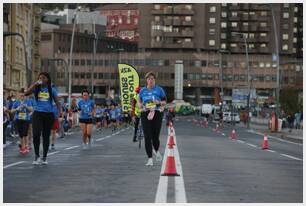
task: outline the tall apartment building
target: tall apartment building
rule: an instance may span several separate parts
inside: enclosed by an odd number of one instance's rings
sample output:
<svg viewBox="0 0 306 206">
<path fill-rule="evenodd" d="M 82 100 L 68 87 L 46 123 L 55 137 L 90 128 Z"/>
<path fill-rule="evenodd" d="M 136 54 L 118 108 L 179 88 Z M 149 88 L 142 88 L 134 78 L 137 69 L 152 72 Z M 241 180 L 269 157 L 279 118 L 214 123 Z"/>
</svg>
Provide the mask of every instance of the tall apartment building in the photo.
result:
<svg viewBox="0 0 306 206">
<path fill-rule="evenodd" d="M 189 94 L 183 98 L 197 104 L 204 102 L 217 103 L 220 99 L 220 91 L 224 88 L 223 100 L 232 101 L 234 90 L 247 88 L 247 70 L 246 53 L 244 37 L 248 46 L 249 61 L 251 81 L 251 89 L 255 90 L 256 94 L 252 100 L 253 103 L 275 96 L 277 65 L 276 60 L 273 54 L 276 54 L 275 35 L 273 24 L 272 6 L 276 22 L 280 61 L 280 69 L 291 68 L 291 76 L 285 76 L 288 72 L 281 72 L 281 87 L 297 85 L 301 89 L 302 60 L 296 60 L 302 54 L 302 38 L 301 34 L 302 24 L 302 4 L 198 4 L 139 4 L 140 16 L 140 22 L 139 29 L 140 33 L 139 46 L 140 51 L 149 53 L 149 57 L 159 60 L 170 59 L 170 65 L 158 72 L 165 73 L 161 76 L 173 75 L 175 60 L 184 60 L 184 90 Z M 207 78 L 208 74 L 213 77 Z"/>
<path fill-rule="evenodd" d="M 24 37 L 25 43 L 25 48 L 24 47 L 22 39 L 18 36 L 12 35 L 4 37 L 4 57 L 3 80 L 4 98 L 11 94 L 15 94 L 23 87 L 27 87 L 27 79 L 29 80 L 36 78 L 40 70 L 40 55 L 39 51 L 40 39 L 40 9 L 34 4 L 21 4 L 4 4 L 4 21 L 7 23 L 4 32 L 19 33 Z M 27 71 L 25 58 L 27 58 L 29 71 Z M 25 55 L 25 49 L 27 52 L 27 57 Z"/>
</svg>

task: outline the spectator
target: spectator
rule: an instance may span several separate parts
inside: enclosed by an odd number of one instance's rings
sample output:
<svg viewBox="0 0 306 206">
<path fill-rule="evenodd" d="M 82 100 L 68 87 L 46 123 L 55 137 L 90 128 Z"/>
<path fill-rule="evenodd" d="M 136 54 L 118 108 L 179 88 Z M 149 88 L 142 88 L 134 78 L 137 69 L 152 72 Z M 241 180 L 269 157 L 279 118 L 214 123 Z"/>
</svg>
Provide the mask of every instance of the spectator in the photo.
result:
<svg viewBox="0 0 306 206">
<path fill-rule="evenodd" d="M 292 113 L 291 113 L 287 116 L 287 120 L 289 124 L 289 131 L 290 133 L 293 127 L 294 118 Z"/>
</svg>

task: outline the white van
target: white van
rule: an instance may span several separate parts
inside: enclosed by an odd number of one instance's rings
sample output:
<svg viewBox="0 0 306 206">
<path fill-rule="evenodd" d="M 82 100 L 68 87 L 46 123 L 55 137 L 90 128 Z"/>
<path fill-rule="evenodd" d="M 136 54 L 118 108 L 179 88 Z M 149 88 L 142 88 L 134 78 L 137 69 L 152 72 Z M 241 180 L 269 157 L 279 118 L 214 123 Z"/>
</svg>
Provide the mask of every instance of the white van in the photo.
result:
<svg viewBox="0 0 306 206">
<path fill-rule="evenodd" d="M 202 115 L 210 115 L 212 112 L 213 108 L 211 104 L 202 104 L 201 111 Z"/>
</svg>

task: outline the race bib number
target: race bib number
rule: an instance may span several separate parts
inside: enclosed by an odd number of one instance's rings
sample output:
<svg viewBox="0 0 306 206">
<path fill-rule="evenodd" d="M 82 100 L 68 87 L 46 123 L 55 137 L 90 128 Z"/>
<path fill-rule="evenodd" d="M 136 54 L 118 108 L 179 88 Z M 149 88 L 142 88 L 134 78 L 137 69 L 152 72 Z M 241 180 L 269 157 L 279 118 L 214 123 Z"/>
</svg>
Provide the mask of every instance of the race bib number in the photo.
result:
<svg viewBox="0 0 306 206">
<path fill-rule="evenodd" d="M 150 102 L 146 104 L 145 107 L 149 109 L 155 108 L 156 106 L 157 105 L 153 102 Z"/>
<path fill-rule="evenodd" d="M 23 120 L 27 119 L 26 118 L 26 113 L 23 112 L 19 112 L 18 117 L 18 119 Z"/>
<path fill-rule="evenodd" d="M 38 100 L 41 101 L 48 101 L 50 97 L 48 92 L 40 91 L 38 95 Z"/>
</svg>

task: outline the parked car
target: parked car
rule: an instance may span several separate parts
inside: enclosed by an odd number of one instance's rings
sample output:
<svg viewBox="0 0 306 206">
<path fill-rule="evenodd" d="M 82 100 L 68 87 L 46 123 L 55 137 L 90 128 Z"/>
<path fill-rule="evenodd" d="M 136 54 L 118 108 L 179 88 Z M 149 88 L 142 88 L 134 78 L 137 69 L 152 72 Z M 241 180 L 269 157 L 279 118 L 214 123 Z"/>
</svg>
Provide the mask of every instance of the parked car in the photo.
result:
<svg viewBox="0 0 306 206">
<path fill-rule="evenodd" d="M 228 122 L 229 123 L 233 121 L 237 123 L 241 122 L 240 121 L 240 118 L 238 113 L 224 112 L 223 115 L 223 120 L 224 122 Z"/>
</svg>

